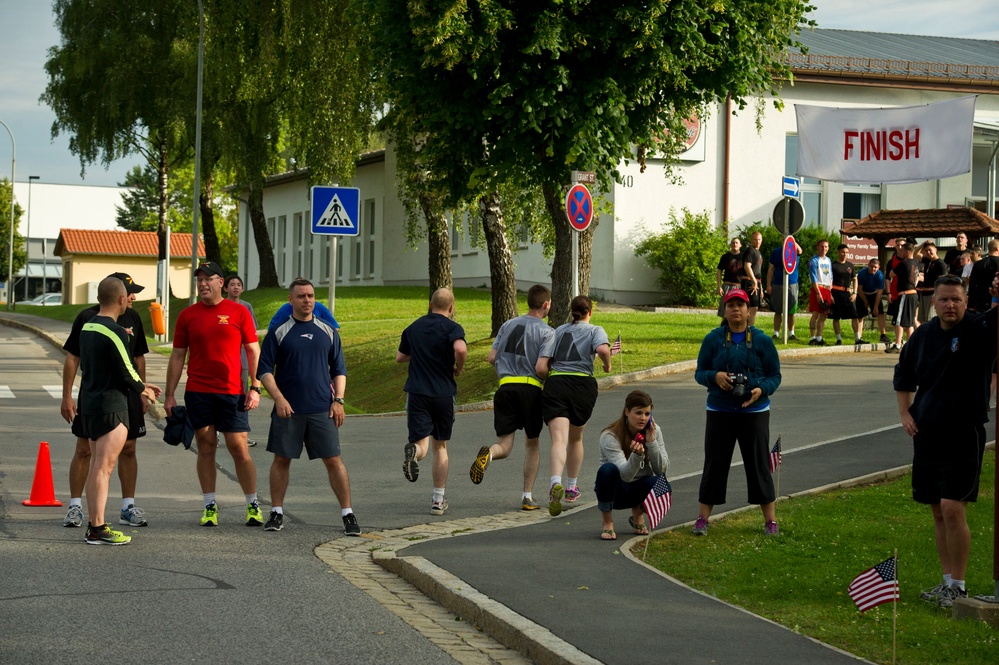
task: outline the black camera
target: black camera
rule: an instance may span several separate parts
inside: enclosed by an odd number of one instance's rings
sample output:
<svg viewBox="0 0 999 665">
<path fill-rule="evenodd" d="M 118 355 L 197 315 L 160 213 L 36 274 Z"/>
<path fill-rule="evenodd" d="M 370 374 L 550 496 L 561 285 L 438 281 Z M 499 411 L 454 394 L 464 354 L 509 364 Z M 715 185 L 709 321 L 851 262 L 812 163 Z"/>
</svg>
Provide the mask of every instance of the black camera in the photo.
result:
<svg viewBox="0 0 999 665">
<path fill-rule="evenodd" d="M 732 395 L 736 398 L 741 398 L 745 397 L 746 391 L 746 386 L 748 381 L 748 377 L 740 372 L 735 374 L 730 374 L 730 379 L 733 385 Z"/>
</svg>

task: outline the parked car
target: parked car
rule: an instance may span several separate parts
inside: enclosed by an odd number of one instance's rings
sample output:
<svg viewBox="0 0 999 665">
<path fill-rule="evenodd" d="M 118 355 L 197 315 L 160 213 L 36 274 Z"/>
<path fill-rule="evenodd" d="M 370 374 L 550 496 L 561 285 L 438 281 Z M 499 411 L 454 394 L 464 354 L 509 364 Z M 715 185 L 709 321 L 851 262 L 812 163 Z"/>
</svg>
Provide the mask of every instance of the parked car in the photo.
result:
<svg viewBox="0 0 999 665">
<path fill-rule="evenodd" d="M 37 296 L 30 300 L 16 302 L 17 305 L 45 306 L 52 305 L 62 305 L 62 293 L 48 293 Z"/>
</svg>

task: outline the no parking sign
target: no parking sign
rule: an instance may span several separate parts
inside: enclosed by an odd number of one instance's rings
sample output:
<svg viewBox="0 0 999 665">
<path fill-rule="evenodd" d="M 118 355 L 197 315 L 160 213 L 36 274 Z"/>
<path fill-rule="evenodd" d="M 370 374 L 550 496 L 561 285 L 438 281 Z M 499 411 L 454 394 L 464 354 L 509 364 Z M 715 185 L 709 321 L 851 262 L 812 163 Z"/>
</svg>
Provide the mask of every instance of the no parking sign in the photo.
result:
<svg viewBox="0 0 999 665">
<path fill-rule="evenodd" d="M 591 195 L 589 190 L 584 184 L 575 184 L 570 188 L 566 197 L 565 208 L 570 223 L 575 230 L 579 232 L 585 231 L 591 223 L 593 216 L 593 204 Z"/>
</svg>

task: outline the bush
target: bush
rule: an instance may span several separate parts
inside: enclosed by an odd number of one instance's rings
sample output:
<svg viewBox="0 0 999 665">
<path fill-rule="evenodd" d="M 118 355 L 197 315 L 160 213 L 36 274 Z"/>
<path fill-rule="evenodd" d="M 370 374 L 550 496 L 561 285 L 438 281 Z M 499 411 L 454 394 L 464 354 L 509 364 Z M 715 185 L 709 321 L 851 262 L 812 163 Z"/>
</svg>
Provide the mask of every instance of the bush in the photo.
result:
<svg viewBox="0 0 999 665">
<path fill-rule="evenodd" d="M 802 227 L 794 237 L 803 250 L 798 262 L 799 311 L 807 312 L 808 301 L 811 284 L 811 280 L 807 268 L 808 262 L 816 253 L 816 245 L 820 239 L 828 240 L 830 247 L 828 256 L 835 256 L 836 248 L 842 241 L 842 237 L 837 231 L 827 231 L 821 228 L 813 226 Z M 750 226 L 740 229 L 740 237 L 745 248 L 752 233 L 759 231 L 763 234 L 763 242 L 760 250 L 764 259 L 764 273 L 762 277 L 765 278 L 770 255 L 774 248 L 781 247 L 785 238 L 770 222 L 756 222 Z"/>
<path fill-rule="evenodd" d="M 666 304 L 706 307 L 717 307 L 717 297 L 715 276 L 718 259 L 728 248 L 728 242 L 723 230 L 713 228 L 710 215 L 707 211 L 696 215 L 684 207 L 679 218 L 672 208 L 669 214 L 668 230 L 660 234 L 650 234 L 636 246 L 635 253 L 660 273 L 658 281 L 663 290 Z"/>
</svg>

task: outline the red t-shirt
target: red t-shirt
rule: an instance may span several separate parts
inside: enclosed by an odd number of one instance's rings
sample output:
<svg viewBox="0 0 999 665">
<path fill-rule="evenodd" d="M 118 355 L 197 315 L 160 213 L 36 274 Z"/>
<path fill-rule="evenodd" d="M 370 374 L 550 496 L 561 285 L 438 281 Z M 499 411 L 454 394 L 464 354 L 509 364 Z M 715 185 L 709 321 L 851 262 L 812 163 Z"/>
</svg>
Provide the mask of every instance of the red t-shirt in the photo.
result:
<svg viewBox="0 0 999 665">
<path fill-rule="evenodd" d="M 240 350 L 245 344 L 259 341 L 248 308 L 225 298 L 215 306 L 207 305 L 200 301 L 182 310 L 177 320 L 173 347 L 189 349 L 186 391 L 236 395 L 245 392 L 241 386 L 241 361 Z"/>
</svg>

